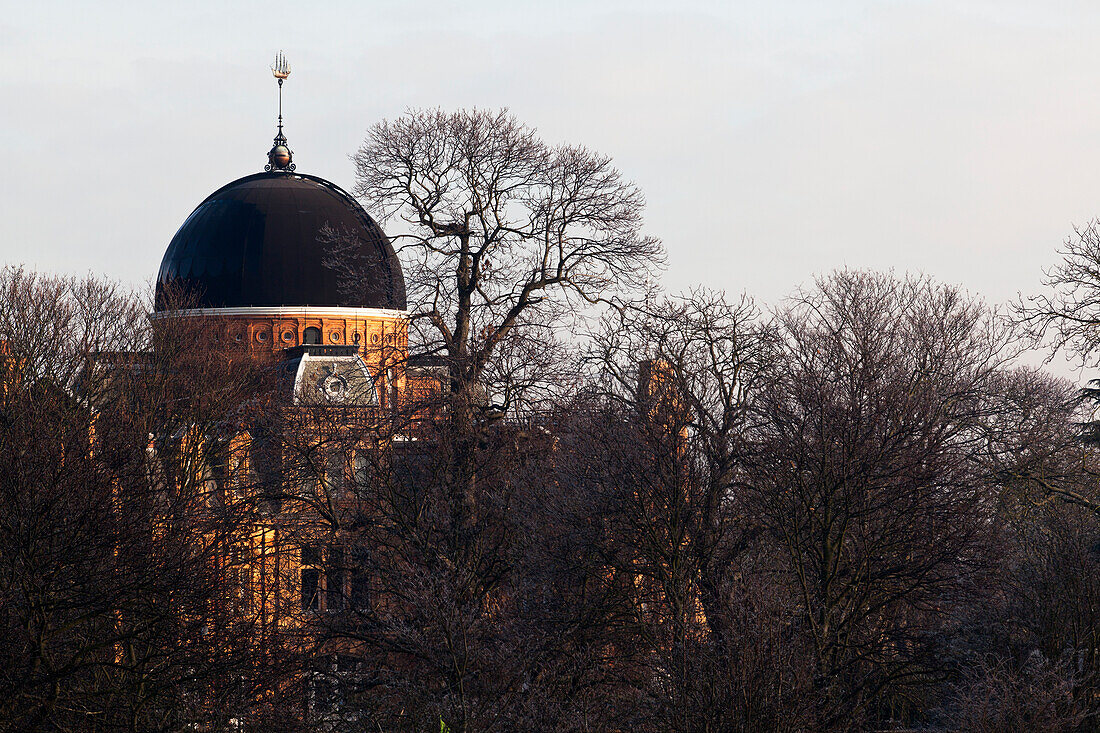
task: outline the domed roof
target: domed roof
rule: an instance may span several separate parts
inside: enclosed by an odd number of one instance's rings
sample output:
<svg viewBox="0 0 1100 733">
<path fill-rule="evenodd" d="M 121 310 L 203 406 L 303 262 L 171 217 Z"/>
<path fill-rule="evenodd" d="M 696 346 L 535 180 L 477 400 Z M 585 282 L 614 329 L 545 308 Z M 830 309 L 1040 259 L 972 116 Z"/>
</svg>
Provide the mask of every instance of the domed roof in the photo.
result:
<svg viewBox="0 0 1100 733">
<path fill-rule="evenodd" d="M 180 292 L 193 307 L 216 308 L 266 306 L 366 307 L 404 310 L 406 306 L 405 289 L 400 265 L 390 242 L 377 223 L 344 190 L 321 178 L 295 173 L 275 172 L 249 175 L 225 185 L 206 198 L 185 221 L 170 243 L 160 266 L 157 285 L 156 310 L 165 310 L 167 293 Z M 323 241 L 322 230 L 326 225 L 341 235 L 336 243 Z"/>
</svg>

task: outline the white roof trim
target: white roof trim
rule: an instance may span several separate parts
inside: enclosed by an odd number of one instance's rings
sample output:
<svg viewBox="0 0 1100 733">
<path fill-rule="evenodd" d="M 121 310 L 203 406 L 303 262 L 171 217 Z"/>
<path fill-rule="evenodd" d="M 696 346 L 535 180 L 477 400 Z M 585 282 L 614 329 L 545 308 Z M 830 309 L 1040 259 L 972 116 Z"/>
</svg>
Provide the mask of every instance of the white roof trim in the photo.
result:
<svg viewBox="0 0 1100 733">
<path fill-rule="evenodd" d="M 292 403 L 296 405 L 299 404 L 299 392 L 302 378 L 310 355 L 308 351 L 302 353 L 296 372 L 292 388 Z"/>
<path fill-rule="evenodd" d="M 186 309 L 154 312 L 151 318 L 205 316 L 295 317 L 377 318 L 406 319 L 410 315 L 407 310 L 354 307 L 277 306 L 279 307 L 246 307 Z"/>
</svg>

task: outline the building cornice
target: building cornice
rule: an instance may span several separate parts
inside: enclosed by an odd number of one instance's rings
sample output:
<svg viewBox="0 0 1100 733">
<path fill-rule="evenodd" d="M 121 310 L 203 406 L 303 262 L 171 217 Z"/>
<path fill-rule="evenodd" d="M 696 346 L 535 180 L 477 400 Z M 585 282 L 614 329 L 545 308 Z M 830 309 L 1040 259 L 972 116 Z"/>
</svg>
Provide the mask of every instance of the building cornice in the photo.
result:
<svg viewBox="0 0 1100 733">
<path fill-rule="evenodd" d="M 208 308 L 186 309 L 154 312 L 151 317 L 155 319 L 170 317 L 194 317 L 199 316 L 214 317 L 286 318 L 290 317 L 307 318 L 396 319 L 407 319 L 409 315 L 407 310 L 354 307 L 281 306 L 272 307 L 259 306 L 253 307 Z"/>
</svg>

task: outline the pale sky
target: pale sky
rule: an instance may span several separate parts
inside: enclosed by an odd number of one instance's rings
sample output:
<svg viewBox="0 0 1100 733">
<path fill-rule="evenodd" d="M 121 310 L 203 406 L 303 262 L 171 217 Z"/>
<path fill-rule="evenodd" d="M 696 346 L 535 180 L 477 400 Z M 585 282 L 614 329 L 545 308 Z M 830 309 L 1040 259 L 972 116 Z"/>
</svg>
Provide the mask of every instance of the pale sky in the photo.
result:
<svg viewBox="0 0 1100 733">
<path fill-rule="evenodd" d="M 203 197 L 230 180 L 262 169 L 274 130 L 276 89 L 267 66 L 282 48 L 294 69 L 285 89 L 286 130 L 299 169 L 351 189 L 354 174 L 349 159 L 370 124 L 413 107 L 507 107 L 551 142 L 581 143 L 608 154 L 648 195 L 647 228 L 667 245 L 670 265 L 663 282 L 673 291 L 700 284 L 775 302 L 819 273 L 843 266 L 925 272 L 998 303 L 1033 290 L 1071 228 L 1100 215 L 1100 2 L 817 0 L 804 2 L 466 1 L 286 3 L 270 2 L 0 2 L 0 159 L 6 171 L 0 198 L 0 262 L 74 273 L 94 271 L 131 283 L 150 281 L 174 232 Z"/>
</svg>

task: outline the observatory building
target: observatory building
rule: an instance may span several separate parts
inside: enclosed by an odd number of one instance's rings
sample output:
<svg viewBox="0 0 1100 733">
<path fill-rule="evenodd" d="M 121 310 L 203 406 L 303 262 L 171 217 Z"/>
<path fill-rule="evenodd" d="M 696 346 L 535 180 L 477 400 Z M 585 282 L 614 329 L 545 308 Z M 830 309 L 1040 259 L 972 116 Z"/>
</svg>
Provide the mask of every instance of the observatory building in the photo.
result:
<svg viewBox="0 0 1100 733">
<path fill-rule="evenodd" d="M 280 86 L 279 126 L 264 170 L 223 185 L 200 202 L 173 237 L 162 260 L 156 284 L 156 318 L 203 316 L 216 327 L 210 338 L 240 348 L 260 363 L 287 362 L 297 368 L 295 400 L 302 398 L 301 390 L 319 389 L 329 400 L 353 399 L 357 393 L 347 388 L 346 370 L 353 369 L 355 382 L 371 381 L 374 388 L 357 394 L 384 406 L 402 390 L 407 346 L 405 287 L 401 267 L 389 239 L 378 225 L 350 195 L 330 181 L 297 172 L 283 129 L 280 89 L 290 70 L 281 54 L 273 69 Z M 325 384 L 303 384 L 311 372 L 331 377 Z"/>
</svg>

